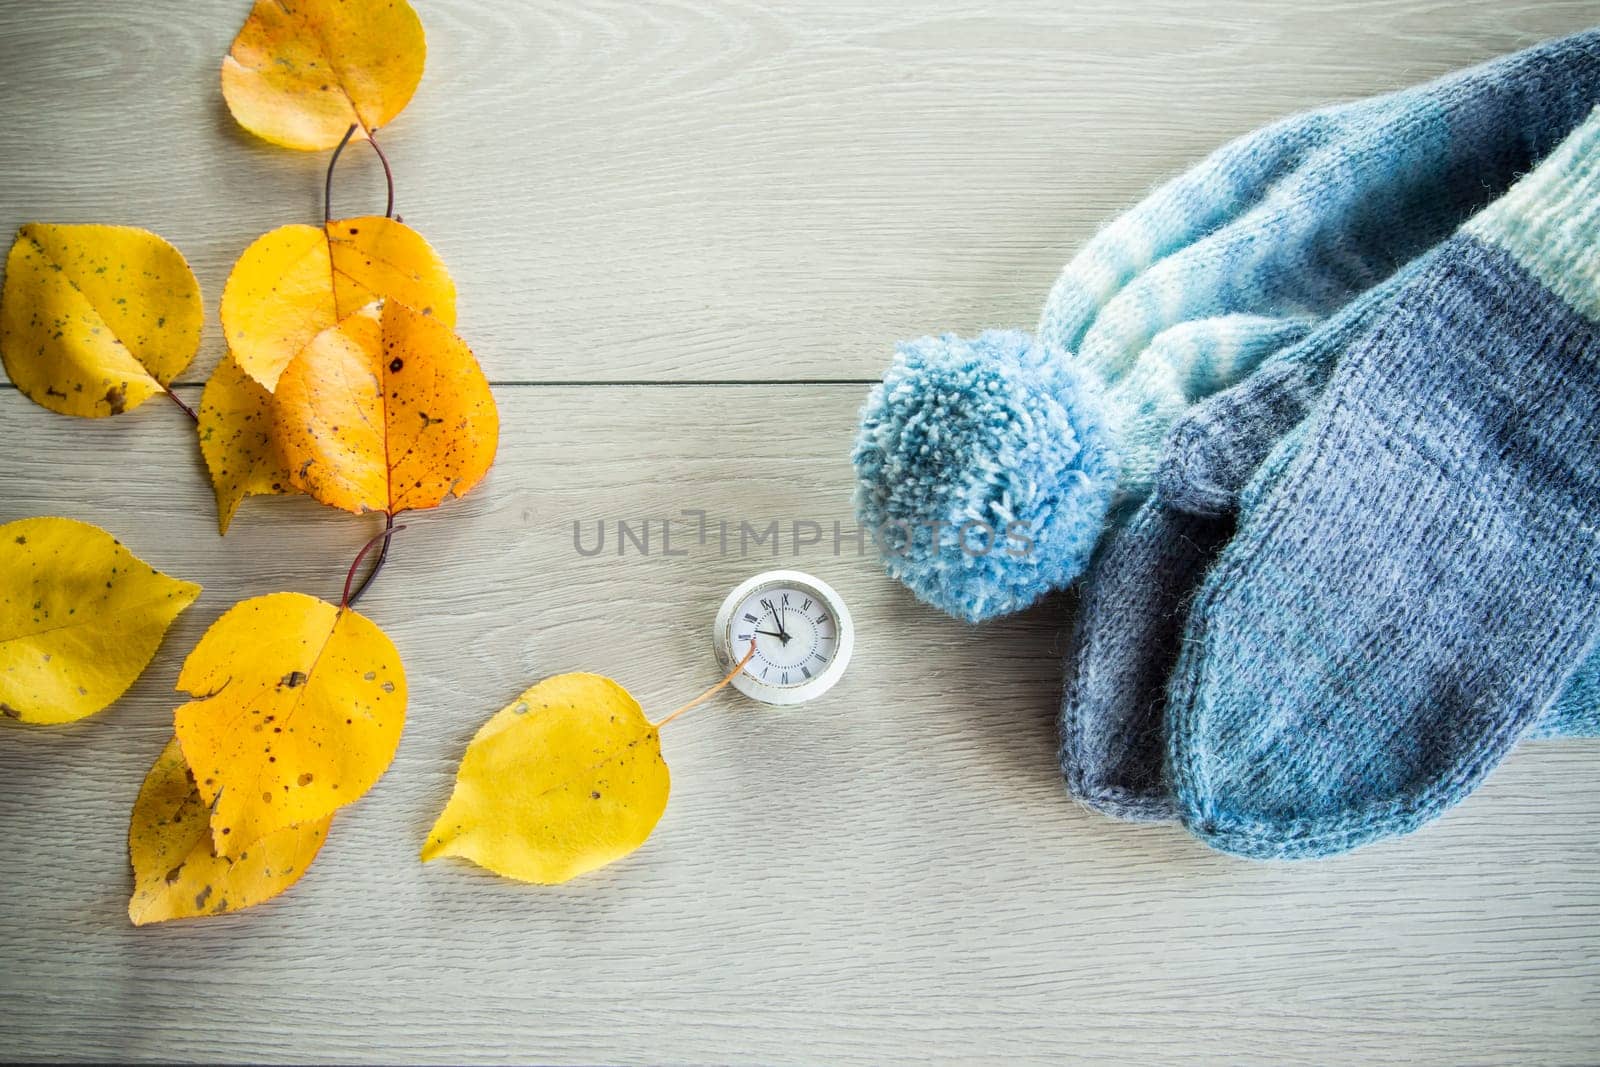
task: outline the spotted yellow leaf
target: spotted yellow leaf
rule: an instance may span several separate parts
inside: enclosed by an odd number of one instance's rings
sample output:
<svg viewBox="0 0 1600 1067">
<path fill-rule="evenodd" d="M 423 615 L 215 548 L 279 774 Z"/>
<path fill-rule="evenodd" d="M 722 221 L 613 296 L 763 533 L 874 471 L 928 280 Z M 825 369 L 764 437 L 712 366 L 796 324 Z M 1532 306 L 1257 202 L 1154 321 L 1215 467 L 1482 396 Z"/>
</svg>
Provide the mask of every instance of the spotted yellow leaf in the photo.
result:
<svg viewBox="0 0 1600 1067">
<path fill-rule="evenodd" d="M 399 653 L 381 629 L 360 614 L 303 594 L 277 593 L 240 602 L 222 616 L 204 635 L 184 664 L 177 686 L 193 698 L 175 712 L 176 734 L 203 800 L 212 807 L 212 841 L 217 853 L 232 857 L 275 830 L 323 819 L 362 796 L 379 778 L 393 758 L 404 723 L 407 689 Z"/>
<path fill-rule="evenodd" d="M 175 738 L 167 744 L 143 782 L 132 812 L 128 840 L 134 887 L 127 913 L 135 925 L 236 911 L 272 898 L 298 881 L 323 845 L 332 816 L 271 832 L 230 858 L 217 855 L 213 848 L 209 813 Z"/>
<path fill-rule="evenodd" d="M 148 666 L 173 620 L 199 596 L 200 586 L 170 578 L 135 556 L 101 528 L 66 518 L 40 517 L 0 524 L 0 714 L 29 723 L 65 723 L 91 715 L 116 701 Z"/>
<path fill-rule="evenodd" d="M 169 243 L 152 233 L 131 226 L 27 224 L 20 229 L 8 255 L 4 287 L 0 294 L 0 352 L 7 374 L 23 394 L 52 411 L 73 416 L 102 417 L 129 411 L 161 391 L 193 360 L 200 342 L 203 313 L 199 285 L 183 256 Z"/>
<path fill-rule="evenodd" d="M 271 392 L 290 360 L 318 334 L 376 299 L 390 296 L 453 328 L 456 320 L 456 289 L 441 259 L 421 235 L 399 221 L 376 215 L 331 221 L 320 227 L 292 223 L 258 237 L 238 259 L 224 288 L 220 310 L 225 337 L 240 368 Z"/>
<path fill-rule="evenodd" d="M 271 393 L 241 370 L 230 352 L 217 366 L 206 386 L 201 400 L 197 430 L 202 452 L 210 474 L 217 503 L 219 532 L 225 534 L 241 501 L 247 496 L 293 492 L 275 435 Z"/>
<path fill-rule="evenodd" d="M 602 676 L 578 673 L 555 676 L 534 686 L 486 722 L 475 735 L 461 763 L 452 795 L 420 853 L 424 862 L 443 856 L 463 857 L 502 876 L 543 885 L 563 882 L 628 855 L 643 844 L 665 811 L 671 780 L 661 753 L 658 731 L 632 696 L 619 684 Z"/>
<path fill-rule="evenodd" d="M 438 319 L 388 299 L 358 311 L 322 333 L 298 353 L 280 379 L 275 396 L 277 434 L 292 482 L 320 502 L 355 512 L 427 509 L 464 494 L 481 481 L 492 464 L 498 443 L 499 419 L 491 389 L 469 347 Z"/>
<path fill-rule="evenodd" d="M 390 122 L 407 105 L 421 79 L 427 46 L 419 19 L 406 0 L 257 0 L 222 63 L 221 84 L 229 109 L 242 126 L 272 143 L 303 150 L 332 149 L 352 125 L 370 132 Z"/>
</svg>

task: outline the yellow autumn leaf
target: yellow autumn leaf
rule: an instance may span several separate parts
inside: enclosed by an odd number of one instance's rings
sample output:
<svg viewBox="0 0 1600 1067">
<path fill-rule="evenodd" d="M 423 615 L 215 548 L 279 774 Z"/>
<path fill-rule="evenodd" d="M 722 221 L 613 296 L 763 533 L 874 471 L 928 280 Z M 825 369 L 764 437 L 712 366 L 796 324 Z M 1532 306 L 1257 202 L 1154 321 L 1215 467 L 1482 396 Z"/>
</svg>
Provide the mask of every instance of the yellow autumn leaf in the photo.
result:
<svg viewBox="0 0 1600 1067">
<path fill-rule="evenodd" d="M 177 686 L 193 698 L 175 712 L 176 734 L 203 800 L 212 807 L 213 846 L 220 855 L 235 856 L 262 837 L 287 827 L 323 819 L 366 793 L 392 761 L 404 723 L 407 689 L 399 653 L 381 629 L 360 614 L 303 594 L 277 593 L 240 602 L 207 631 L 185 662 Z"/>
<path fill-rule="evenodd" d="M 271 832 L 234 857 L 221 857 L 213 850 L 208 807 L 199 792 L 175 738 L 166 745 L 142 784 L 131 815 L 128 844 L 135 884 L 128 908 L 129 919 L 136 925 L 236 911 L 269 900 L 298 881 L 322 847 L 332 816 Z"/>
<path fill-rule="evenodd" d="M 407 105 L 421 79 L 427 46 L 420 21 L 406 0 L 257 0 L 222 63 L 221 84 L 229 109 L 240 124 L 265 140 L 290 148 L 316 150 L 335 147 L 352 124 L 369 133 L 390 122 Z"/>
<path fill-rule="evenodd" d="M 102 417 L 129 411 L 161 391 L 193 360 L 200 342 L 203 313 L 199 285 L 183 256 L 160 236 L 129 226 L 29 224 L 21 227 L 8 255 L 4 287 L 0 294 L 0 360 L 21 393 L 52 411 L 73 416 Z"/>
<path fill-rule="evenodd" d="M 236 262 L 223 291 L 220 313 L 227 342 L 240 367 L 271 392 L 291 359 L 318 334 L 378 298 L 391 297 L 453 327 L 456 320 L 456 289 L 441 259 L 420 234 L 398 221 L 380 215 L 330 221 L 321 227 L 293 223 L 268 232 L 252 243 Z"/>
<path fill-rule="evenodd" d="M 0 524 L 0 714 L 29 723 L 65 723 L 91 715 L 117 700 L 148 666 L 172 621 L 200 595 L 200 586 L 168 577 L 141 561 L 101 528 L 66 518 L 40 517 Z"/>
<path fill-rule="evenodd" d="M 279 380 L 275 398 L 278 437 L 292 482 L 322 503 L 359 513 L 432 508 L 475 487 L 493 464 L 500 423 L 491 390 L 471 350 L 444 323 L 391 299 L 358 311 L 322 333 L 298 353 Z"/>
<path fill-rule="evenodd" d="M 219 532 L 225 534 L 241 501 L 247 496 L 294 492 L 275 437 L 272 398 L 265 388 L 242 371 L 230 352 L 219 363 L 203 391 L 197 428 L 201 449 L 210 474 L 217 503 Z"/>
<path fill-rule="evenodd" d="M 481 726 L 463 757 L 451 798 L 433 828 L 420 854 L 424 863 L 441 856 L 460 856 L 505 877 L 541 884 L 558 884 L 621 858 L 642 846 L 663 814 L 670 791 L 670 775 L 661 754 L 658 731 L 628 691 L 611 679 L 589 673 L 557 675 L 532 687 Z"/>
</svg>

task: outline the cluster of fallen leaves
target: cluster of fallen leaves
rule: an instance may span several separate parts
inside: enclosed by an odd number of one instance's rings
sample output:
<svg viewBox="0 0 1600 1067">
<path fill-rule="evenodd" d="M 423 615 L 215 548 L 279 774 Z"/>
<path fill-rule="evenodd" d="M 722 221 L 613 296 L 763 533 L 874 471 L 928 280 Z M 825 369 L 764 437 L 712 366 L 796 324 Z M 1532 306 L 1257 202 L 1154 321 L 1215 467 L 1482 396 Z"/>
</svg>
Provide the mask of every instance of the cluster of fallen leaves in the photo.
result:
<svg viewBox="0 0 1600 1067">
<path fill-rule="evenodd" d="M 220 316 L 228 349 L 205 386 L 196 420 L 224 534 L 245 496 L 300 492 L 334 508 L 384 514 L 386 532 L 399 512 L 434 507 L 477 486 L 493 463 L 499 419 L 487 381 L 468 346 L 455 334 L 455 285 L 423 236 L 394 217 L 376 216 L 283 226 L 252 242 L 235 265 L 222 294 Z M 352 608 L 348 582 L 341 604 L 289 592 L 248 599 L 218 618 L 187 657 L 176 686 L 190 698 L 174 712 L 174 736 L 156 761 L 135 803 L 128 837 L 135 884 L 128 914 L 137 923 L 236 910 L 272 896 L 299 878 L 318 851 L 336 811 L 367 793 L 391 762 L 404 724 L 408 691 L 399 652 L 380 628 Z M 199 285 L 180 252 L 157 235 L 131 227 L 30 224 L 21 228 L 10 251 L 0 309 L 0 356 L 21 393 L 55 412 L 86 417 L 117 416 L 170 389 L 198 352 L 204 315 Z M 146 669 L 171 622 L 201 591 L 152 569 L 95 526 L 42 517 L 0 527 L 0 710 L 25 722 L 68 722 L 107 707 Z M 250 13 L 222 67 L 223 92 L 238 121 L 267 140 L 306 150 L 333 148 L 354 134 L 367 138 L 404 108 L 421 76 L 425 44 L 416 15 L 405 2 L 260 1 Z"/>
<path fill-rule="evenodd" d="M 435 508 L 484 479 L 498 447 L 498 414 L 487 382 L 469 347 L 455 333 L 455 287 L 441 259 L 420 234 L 390 214 L 282 226 L 253 241 L 234 266 L 219 303 L 227 351 L 211 375 L 195 413 L 170 388 L 199 350 L 204 313 L 199 284 L 179 251 L 154 233 L 123 226 L 26 224 L 11 247 L 0 305 L 0 358 L 20 392 L 51 411 L 78 417 L 118 416 L 163 393 L 195 419 L 224 535 L 245 496 L 301 492 L 330 507 L 385 516 L 384 551 L 401 512 Z M 135 883 L 128 913 L 135 924 L 233 911 L 269 899 L 297 881 L 318 853 L 337 811 L 366 794 L 392 762 L 404 724 L 408 690 L 399 651 L 379 627 L 352 609 L 356 557 L 340 604 L 289 591 L 245 600 L 221 615 L 186 658 L 176 686 L 190 698 L 174 712 L 173 734 L 138 792 L 128 834 Z M 512 879 L 559 883 L 632 852 L 648 837 L 666 806 L 670 784 L 657 729 L 653 723 L 621 685 L 600 676 L 570 673 L 543 681 L 487 721 L 470 743 L 449 802 L 422 849 L 422 860 L 459 855 Z M 29 723 L 68 723 L 108 707 L 147 669 L 169 626 L 201 590 L 156 571 L 99 528 L 64 518 L 32 518 L 0 526 L 0 714 Z M 222 90 L 236 120 L 263 139 L 298 150 L 335 149 L 329 168 L 352 137 L 369 140 L 408 103 L 422 74 L 425 45 L 421 24 L 405 0 L 257 0 L 222 65 Z"/>
</svg>

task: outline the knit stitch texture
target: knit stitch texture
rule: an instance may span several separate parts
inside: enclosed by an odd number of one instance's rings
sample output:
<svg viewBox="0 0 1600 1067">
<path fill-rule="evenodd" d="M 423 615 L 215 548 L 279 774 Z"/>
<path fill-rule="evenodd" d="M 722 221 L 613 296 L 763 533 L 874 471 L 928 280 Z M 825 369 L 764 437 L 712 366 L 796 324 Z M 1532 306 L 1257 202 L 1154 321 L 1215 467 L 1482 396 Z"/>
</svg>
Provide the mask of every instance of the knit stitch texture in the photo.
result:
<svg viewBox="0 0 1600 1067">
<path fill-rule="evenodd" d="M 1111 531 L 1094 560 L 1083 587 L 1068 651 L 1060 729 L 1060 762 L 1070 793 L 1090 806 L 1116 817 L 1139 821 L 1176 819 L 1176 806 L 1163 775 L 1167 742 L 1166 689 L 1180 649 L 1189 599 L 1232 534 L 1242 488 L 1276 444 L 1296 426 L 1321 394 L 1342 352 L 1364 333 L 1397 291 L 1423 268 L 1424 256 L 1352 303 L 1305 340 L 1277 355 L 1244 381 L 1190 409 L 1167 435 L 1155 492 L 1122 528 Z"/>
<path fill-rule="evenodd" d="M 1281 444 L 1320 396 L 1340 354 L 1366 330 L 1408 280 L 1422 271 L 1430 257 L 1424 257 L 1335 316 L 1308 340 L 1279 355 L 1241 383 L 1195 407 L 1169 432 L 1156 490 L 1126 525 L 1108 533 L 1085 579 L 1069 648 L 1060 732 L 1062 773 L 1074 798 L 1107 815 L 1137 821 L 1173 821 L 1178 809 L 1163 770 L 1167 744 L 1166 685 L 1178 658 L 1191 598 L 1232 534 L 1242 488 L 1271 451 L 1273 473 L 1259 478 L 1254 492 L 1267 490 L 1297 449 L 1293 441 Z M 1600 735 L 1600 653 L 1586 663 L 1528 736 L 1551 738 Z"/>
<path fill-rule="evenodd" d="M 1600 30 L 1539 46 L 1411 90 L 1299 115 L 1227 145 L 1107 227 L 1064 269 L 1041 314 L 1037 337 L 994 331 L 969 341 L 946 335 L 901 345 L 895 364 L 865 402 L 855 453 L 858 517 L 874 531 L 893 528 L 885 567 L 923 600 L 970 621 L 1019 610 L 1081 575 L 1114 504 L 1138 502 L 1148 491 L 1167 428 L 1190 404 L 1231 384 L 1449 233 L 1557 143 L 1600 98 Z M 975 554 L 965 537 L 997 534 L 1002 551 Z"/>
<path fill-rule="evenodd" d="M 1339 362 L 1325 395 L 1276 474 L 1272 462 L 1245 494 L 1238 532 L 1212 568 L 1193 603 L 1169 695 L 1168 772 L 1184 825 L 1216 848 L 1249 856 L 1293 858 L 1324 855 L 1414 829 L 1466 796 L 1572 683 L 1600 635 L 1600 436 L 1592 426 L 1600 400 L 1600 120 L 1598 112 L 1531 175 L 1437 252 Z"/>
</svg>

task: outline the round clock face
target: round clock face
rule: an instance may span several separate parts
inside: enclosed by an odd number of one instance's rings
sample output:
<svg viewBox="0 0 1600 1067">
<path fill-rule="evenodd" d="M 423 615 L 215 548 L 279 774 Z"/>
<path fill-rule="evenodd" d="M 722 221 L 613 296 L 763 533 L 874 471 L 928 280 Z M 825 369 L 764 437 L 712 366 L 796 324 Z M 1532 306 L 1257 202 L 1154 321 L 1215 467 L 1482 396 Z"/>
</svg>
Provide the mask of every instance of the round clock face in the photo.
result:
<svg viewBox="0 0 1600 1067">
<path fill-rule="evenodd" d="M 842 674 L 853 648 L 853 629 L 849 613 L 834 590 L 818 579 L 799 572 L 779 571 L 758 575 L 731 593 L 718 616 L 715 635 L 718 657 L 728 669 L 745 657 L 753 641 L 756 650 L 732 684 L 747 695 L 770 704 L 796 704 L 823 694 Z"/>
</svg>

